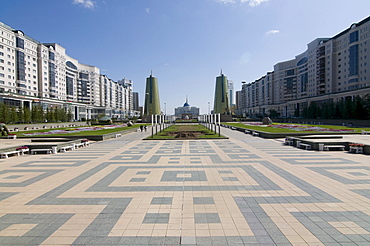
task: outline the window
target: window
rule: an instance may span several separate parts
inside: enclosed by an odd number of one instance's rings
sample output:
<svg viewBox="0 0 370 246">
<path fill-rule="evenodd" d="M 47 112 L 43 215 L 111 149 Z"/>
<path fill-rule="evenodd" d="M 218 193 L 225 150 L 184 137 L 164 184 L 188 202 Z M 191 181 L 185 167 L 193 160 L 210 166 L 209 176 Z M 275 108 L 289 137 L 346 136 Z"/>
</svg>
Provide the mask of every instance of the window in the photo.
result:
<svg viewBox="0 0 370 246">
<path fill-rule="evenodd" d="M 18 37 L 16 39 L 16 46 L 17 48 L 21 48 L 24 49 L 24 40 Z"/>
<path fill-rule="evenodd" d="M 349 48 L 349 54 L 350 52 L 349 59 L 350 59 L 349 64 L 349 76 L 358 75 L 358 66 L 359 68 L 358 59 L 358 44 L 356 45 L 354 45 Z"/>
</svg>

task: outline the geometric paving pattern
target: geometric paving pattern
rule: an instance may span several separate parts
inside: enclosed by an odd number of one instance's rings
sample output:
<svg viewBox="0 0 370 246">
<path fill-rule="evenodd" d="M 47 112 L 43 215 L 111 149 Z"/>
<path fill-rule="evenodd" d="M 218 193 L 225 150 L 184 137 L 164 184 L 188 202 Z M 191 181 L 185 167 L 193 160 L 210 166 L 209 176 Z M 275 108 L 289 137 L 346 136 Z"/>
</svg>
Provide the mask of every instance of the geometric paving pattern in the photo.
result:
<svg viewBox="0 0 370 246">
<path fill-rule="evenodd" d="M 368 156 L 347 154 L 343 152 L 327 152 L 307 151 L 283 145 L 279 141 L 253 137 L 239 132 L 223 129 L 225 135 L 229 136 L 229 140 L 167 141 L 141 141 L 142 133 L 133 133 L 119 138 L 96 143 L 88 147 L 69 152 L 52 155 L 28 155 L 0 160 L 0 245 L 370 245 L 370 164 Z"/>
</svg>

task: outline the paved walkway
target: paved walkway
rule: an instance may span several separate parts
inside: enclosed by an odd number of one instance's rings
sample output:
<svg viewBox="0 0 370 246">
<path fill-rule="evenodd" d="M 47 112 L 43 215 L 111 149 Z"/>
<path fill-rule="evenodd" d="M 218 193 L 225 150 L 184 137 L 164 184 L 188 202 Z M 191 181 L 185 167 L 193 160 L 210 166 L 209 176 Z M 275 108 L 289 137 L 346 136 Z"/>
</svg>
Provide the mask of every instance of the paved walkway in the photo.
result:
<svg viewBox="0 0 370 246">
<path fill-rule="evenodd" d="M 148 133 L 132 133 L 119 138 L 95 143 L 88 147 L 65 153 L 50 155 L 28 155 L 0 160 L 0 245 L 199 245 L 370 245 L 370 156 L 340 152 L 325 152 L 307 151 L 282 145 L 283 140 L 272 140 L 255 137 L 227 129 L 222 129 L 222 134 L 229 136 L 229 140 L 163 141 L 142 141 L 141 137 Z"/>
</svg>

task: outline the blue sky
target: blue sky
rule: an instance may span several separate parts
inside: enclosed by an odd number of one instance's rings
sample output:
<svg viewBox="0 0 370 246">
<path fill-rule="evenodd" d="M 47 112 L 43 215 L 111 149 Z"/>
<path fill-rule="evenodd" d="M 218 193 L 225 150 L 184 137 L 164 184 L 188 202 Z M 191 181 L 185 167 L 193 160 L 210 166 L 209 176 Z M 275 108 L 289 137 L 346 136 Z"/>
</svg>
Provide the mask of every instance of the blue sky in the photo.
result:
<svg viewBox="0 0 370 246">
<path fill-rule="evenodd" d="M 134 81 L 134 90 L 140 93 L 140 105 L 143 105 L 143 96 L 145 88 L 145 80 L 153 70 L 153 76 L 158 77 L 162 111 L 166 102 L 166 114 L 172 114 L 174 108 L 182 105 L 188 95 L 190 105 L 200 107 L 202 113 L 208 113 L 208 101 L 213 108 L 215 77 L 219 75 L 221 70 L 229 79 L 234 81 L 236 90 L 240 89 L 241 81 L 252 82 L 272 70 L 275 63 L 291 59 L 306 50 L 306 44 L 319 37 L 331 37 L 347 28 L 353 23 L 361 21 L 369 15 L 370 0 L 188 0 L 0 0 L 1 12 L 0 21 L 16 29 L 20 29 L 27 35 L 41 42 L 55 42 L 66 48 L 67 54 L 83 63 L 99 67 L 102 73 L 116 81 L 124 77 Z"/>
</svg>

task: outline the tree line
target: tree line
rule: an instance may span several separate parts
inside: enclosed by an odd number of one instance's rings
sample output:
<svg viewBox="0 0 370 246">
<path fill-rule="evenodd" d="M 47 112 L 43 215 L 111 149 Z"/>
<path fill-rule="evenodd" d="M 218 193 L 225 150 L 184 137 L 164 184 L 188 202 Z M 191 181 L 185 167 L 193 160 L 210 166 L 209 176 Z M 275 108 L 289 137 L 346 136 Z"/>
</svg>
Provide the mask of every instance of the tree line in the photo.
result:
<svg viewBox="0 0 370 246">
<path fill-rule="evenodd" d="M 342 99 L 336 102 L 329 100 L 322 102 L 311 102 L 308 107 L 304 108 L 301 113 L 296 109 L 295 116 L 297 117 L 301 117 L 309 119 L 314 119 L 318 118 L 325 119 L 354 119 L 363 120 L 370 119 L 370 96 L 368 95 L 364 97 L 359 96 L 342 98 Z"/>
<path fill-rule="evenodd" d="M 45 109 L 40 105 L 33 105 L 32 109 L 25 107 L 20 106 L 18 107 L 14 107 L 7 105 L 3 103 L 0 103 L 0 121 L 7 124 L 18 123 L 28 123 L 57 122 L 68 122 L 72 120 L 73 116 L 71 112 L 67 111 L 63 108 L 54 107 Z"/>
</svg>

